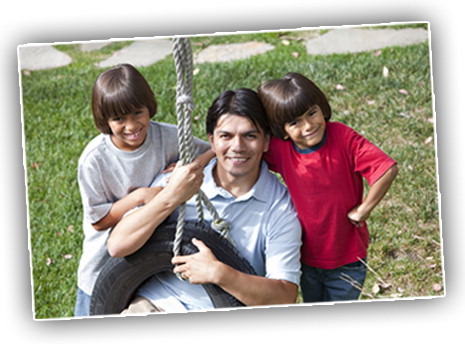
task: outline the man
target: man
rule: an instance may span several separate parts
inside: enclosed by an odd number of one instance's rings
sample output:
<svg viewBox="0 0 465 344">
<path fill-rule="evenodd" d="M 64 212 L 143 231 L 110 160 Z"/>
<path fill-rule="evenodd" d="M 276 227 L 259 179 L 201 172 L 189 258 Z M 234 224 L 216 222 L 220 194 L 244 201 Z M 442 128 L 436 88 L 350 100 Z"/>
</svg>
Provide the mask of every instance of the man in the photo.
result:
<svg viewBox="0 0 465 344">
<path fill-rule="evenodd" d="M 140 288 L 137 294 L 142 297 L 135 302 L 148 305 L 148 308 L 129 307 L 129 311 L 153 309 L 169 312 L 213 308 L 211 301 L 201 285 L 207 283 L 216 284 L 247 306 L 294 303 L 297 297 L 300 269 L 301 228 L 286 188 L 268 170 L 266 163 L 262 161 L 262 154 L 267 151 L 269 142 L 269 129 L 266 114 L 255 92 L 248 89 L 240 89 L 236 91 L 224 91 L 214 102 L 208 111 L 207 122 L 207 131 L 212 150 L 217 155 L 204 170 L 203 191 L 214 205 L 221 217 L 231 224 L 230 234 L 238 250 L 253 266 L 258 275 L 249 275 L 236 270 L 217 260 L 211 251 L 202 241 L 194 239 L 193 243 L 200 251 L 191 255 L 174 257 L 171 262 L 175 265 L 174 272 L 186 277 L 187 281 L 180 280 L 171 272 L 156 274 Z M 111 234 L 107 244 L 110 254 L 117 256 L 124 256 L 135 251 L 145 243 L 156 228 L 188 195 L 192 195 L 192 190 L 175 189 L 183 182 L 193 188 L 199 179 L 198 164 L 195 162 L 183 170 L 175 169 L 166 186 L 157 196 L 164 193 L 167 197 L 157 197 L 121 220 Z M 186 206 L 186 220 L 197 220 L 195 204 L 191 199 Z M 211 220 L 206 211 L 205 221 Z"/>
</svg>

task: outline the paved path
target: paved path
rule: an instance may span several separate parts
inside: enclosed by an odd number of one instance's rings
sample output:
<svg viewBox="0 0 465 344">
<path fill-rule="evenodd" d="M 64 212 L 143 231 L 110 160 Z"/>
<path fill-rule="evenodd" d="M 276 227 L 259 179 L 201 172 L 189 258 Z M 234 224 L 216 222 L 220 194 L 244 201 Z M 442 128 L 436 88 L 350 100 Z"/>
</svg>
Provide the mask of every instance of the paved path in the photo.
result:
<svg viewBox="0 0 465 344">
<path fill-rule="evenodd" d="M 403 46 L 425 42 L 428 38 L 428 32 L 423 29 L 413 29 L 409 28 L 400 30 L 388 29 L 378 29 L 374 30 L 360 29 L 336 29 L 329 32 L 314 39 L 307 40 L 305 44 L 308 54 L 317 55 L 322 55 L 340 53 L 354 53 L 379 49 L 394 46 Z"/>
<path fill-rule="evenodd" d="M 350 29 L 342 28 L 331 30 L 320 36 L 308 38 L 304 43 L 308 54 L 321 55 L 339 53 L 350 53 L 374 50 L 392 46 L 402 46 L 428 41 L 428 31 L 421 29 L 401 29 L 397 30 L 391 29 Z M 138 66 L 147 66 L 155 63 L 172 53 L 172 45 L 169 39 L 145 39 L 139 40 L 116 52 L 110 57 L 96 64 L 99 67 L 109 67 L 121 63 L 128 63 Z M 247 58 L 254 55 L 263 54 L 273 49 L 274 46 L 259 42 L 245 42 L 247 43 L 217 45 L 209 46 L 194 57 L 196 63 L 223 62 Z M 52 46 L 40 46 L 26 45 L 19 48 L 20 69 L 37 70 L 61 67 L 71 63 L 73 59 L 66 54 L 57 50 Z M 92 51 L 100 49 L 111 42 L 106 42 L 92 42 L 81 44 L 80 49 L 84 51 Z"/>
</svg>

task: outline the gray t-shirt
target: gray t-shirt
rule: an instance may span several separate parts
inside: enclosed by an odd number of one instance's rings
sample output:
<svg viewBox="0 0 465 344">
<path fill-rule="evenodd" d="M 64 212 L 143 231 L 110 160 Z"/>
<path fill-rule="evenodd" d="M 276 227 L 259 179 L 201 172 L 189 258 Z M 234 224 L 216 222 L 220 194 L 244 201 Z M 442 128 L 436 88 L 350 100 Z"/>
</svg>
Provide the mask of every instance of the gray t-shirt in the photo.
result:
<svg viewBox="0 0 465 344">
<path fill-rule="evenodd" d="M 83 251 L 78 271 L 78 287 L 91 296 L 92 289 L 100 269 L 109 257 L 105 243 L 111 230 L 97 231 L 91 225 L 102 219 L 109 211 L 113 203 L 140 187 L 149 187 L 152 182 L 169 164 L 178 160 L 178 148 L 177 127 L 171 124 L 159 123 L 151 121 L 146 140 L 141 147 L 134 151 L 121 151 L 113 144 L 109 135 L 100 134 L 89 143 L 83 152 L 79 160 L 78 173 L 78 179 L 83 206 L 83 229 L 85 237 L 83 244 Z M 209 150 L 209 144 L 199 139 L 195 139 L 196 154 Z"/>
</svg>

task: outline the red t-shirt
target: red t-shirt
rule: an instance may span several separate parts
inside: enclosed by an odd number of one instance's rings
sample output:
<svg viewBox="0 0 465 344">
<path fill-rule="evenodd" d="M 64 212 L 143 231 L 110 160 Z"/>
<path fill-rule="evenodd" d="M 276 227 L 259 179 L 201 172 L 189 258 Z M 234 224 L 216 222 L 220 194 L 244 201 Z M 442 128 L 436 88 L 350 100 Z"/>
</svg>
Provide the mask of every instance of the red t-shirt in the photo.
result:
<svg viewBox="0 0 465 344">
<path fill-rule="evenodd" d="M 396 162 L 376 146 L 349 127 L 339 122 L 327 122 L 325 139 L 316 150 L 299 151 L 290 140 L 271 139 L 270 148 L 265 157 L 271 170 L 280 173 L 287 185 L 303 229 L 302 262 L 309 266 L 327 269 L 333 269 L 365 257 L 368 245 L 369 235 L 366 224 L 362 227 L 354 227 L 346 215 L 354 207 L 363 201 L 363 178 L 365 178 L 370 186 L 384 174 Z"/>
</svg>

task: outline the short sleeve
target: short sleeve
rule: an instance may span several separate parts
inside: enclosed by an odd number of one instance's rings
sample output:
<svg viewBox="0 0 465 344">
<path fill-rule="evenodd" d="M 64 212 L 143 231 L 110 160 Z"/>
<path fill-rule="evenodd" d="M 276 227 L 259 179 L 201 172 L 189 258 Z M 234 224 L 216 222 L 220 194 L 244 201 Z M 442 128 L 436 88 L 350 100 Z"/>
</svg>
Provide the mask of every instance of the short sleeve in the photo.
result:
<svg viewBox="0 0 465 344">
<path fill-rule="evenodd" d="M 359 172 L 367 181 L 370 186 L 374 183 L 392 166 L 397 163 L 396 161 L 374 144 L 353 130 L 348 131 L 351 154 L 353 155 L 354 159 L 355 172 Z"/>
<path fill-rule="evenodd" d="M 269 224 L 266 248 L 265 250 L 266 260 L 266 277 L 276 279 L 289 281 L 298 285 L 300 277 L 300 255 L 301 243 L 301 226 L 291 201 L 290 197 L 284 197 L 280 203 L 272 210 L 273 215 L 269 219 Z"/>
<path fill-rule="evenodd" d="M 102 174 L 98 169 L 98 165 L 93 165 L 87 162 L 80 162 L 78 169 L 78 181 L 83 205 L 84 215 L 91 224 L 95 223 L 102 219 L 111 209 L 112 203 L 108 201 L 103 187 Z"/>
</svg>

